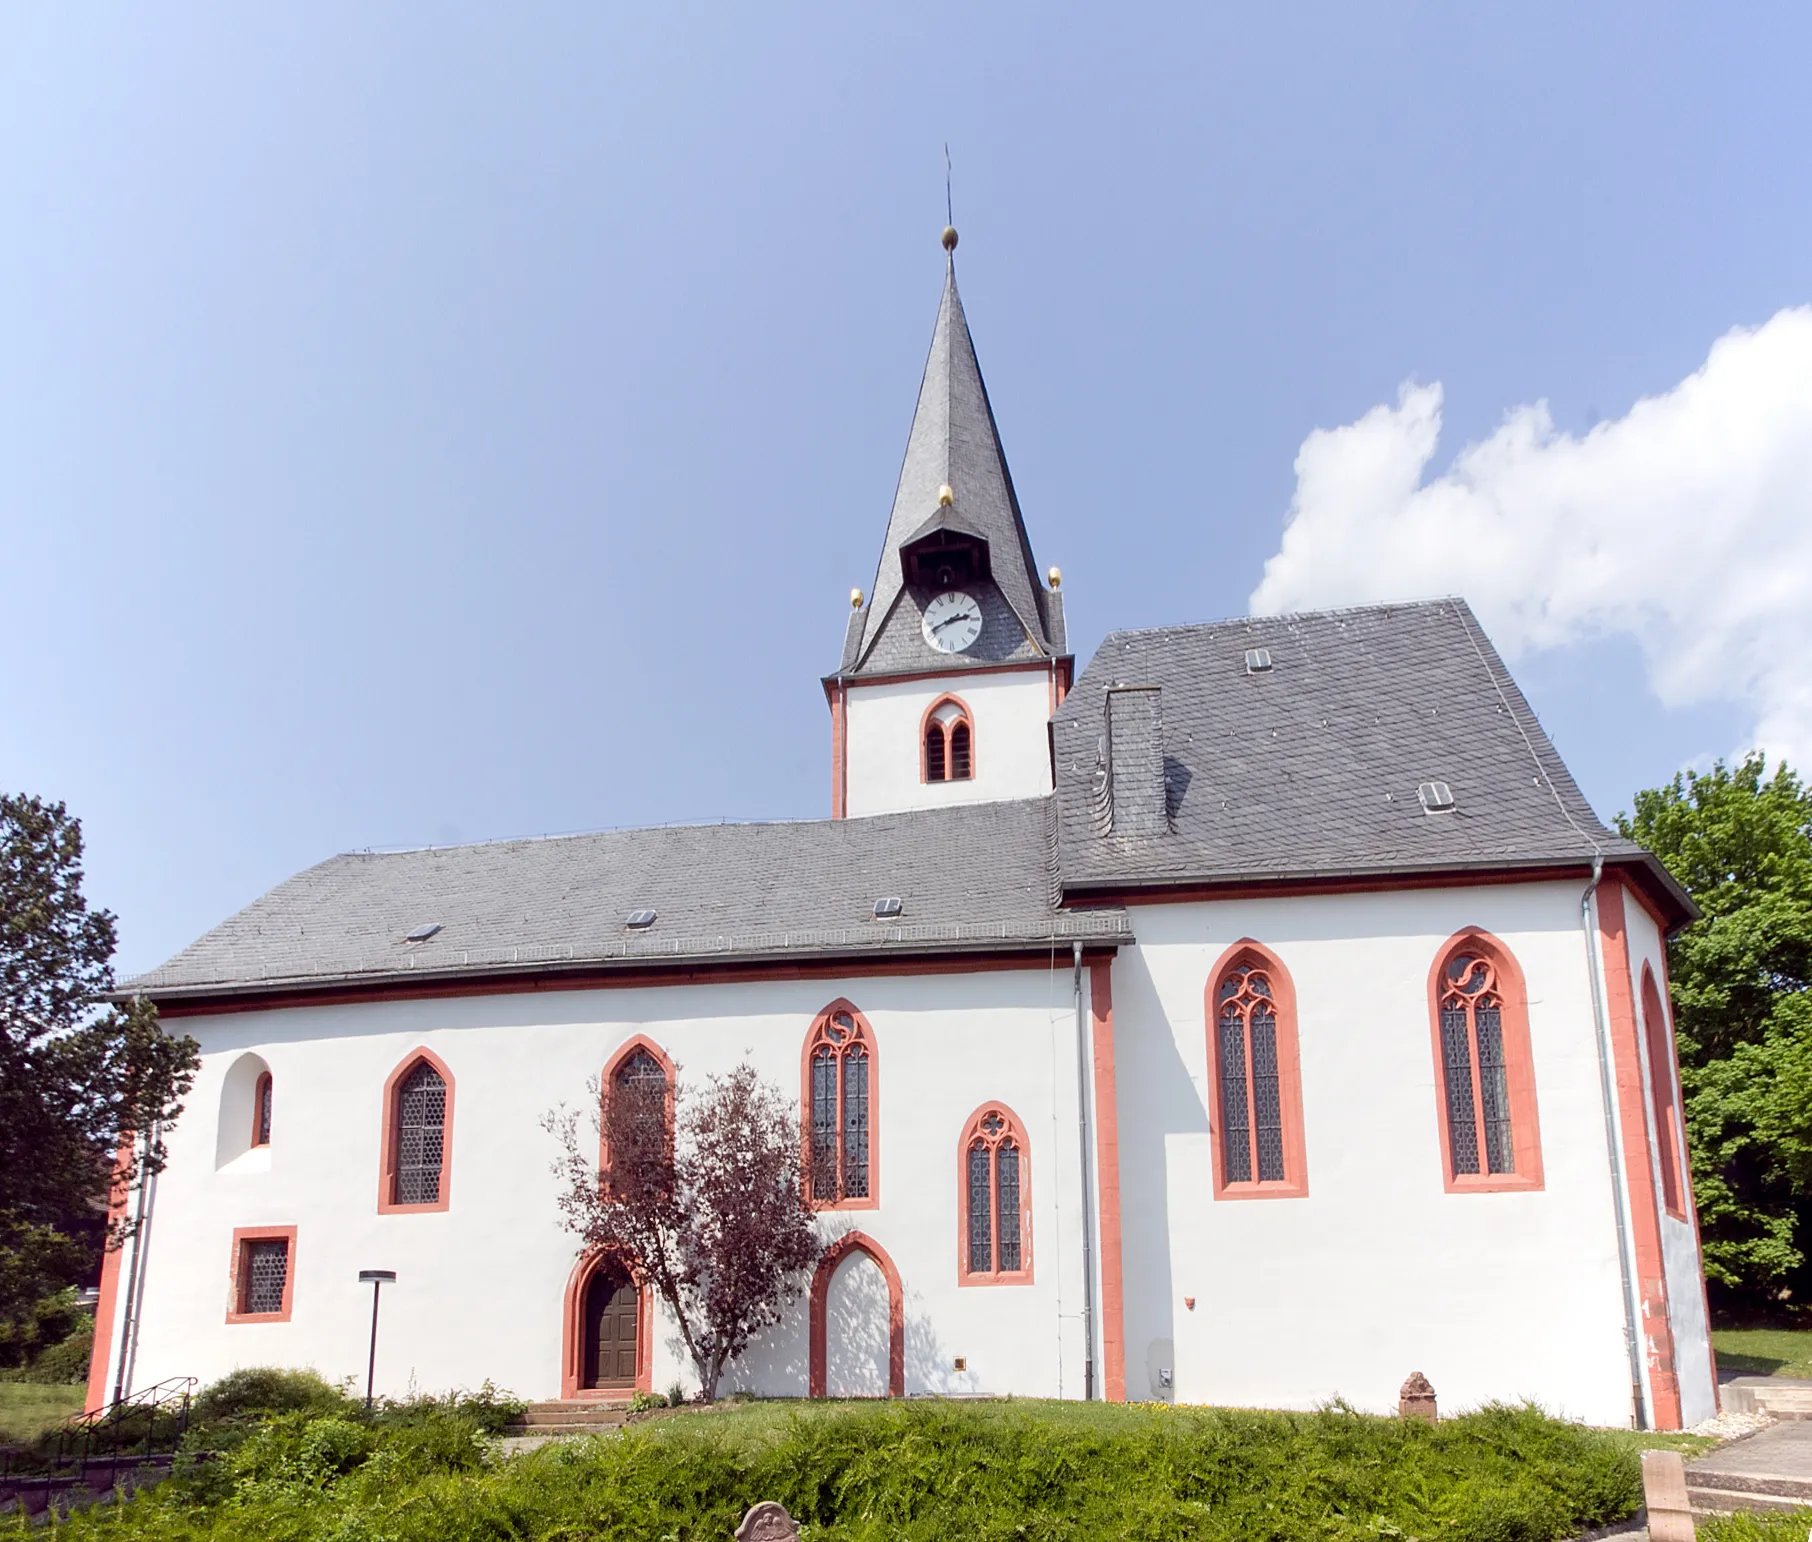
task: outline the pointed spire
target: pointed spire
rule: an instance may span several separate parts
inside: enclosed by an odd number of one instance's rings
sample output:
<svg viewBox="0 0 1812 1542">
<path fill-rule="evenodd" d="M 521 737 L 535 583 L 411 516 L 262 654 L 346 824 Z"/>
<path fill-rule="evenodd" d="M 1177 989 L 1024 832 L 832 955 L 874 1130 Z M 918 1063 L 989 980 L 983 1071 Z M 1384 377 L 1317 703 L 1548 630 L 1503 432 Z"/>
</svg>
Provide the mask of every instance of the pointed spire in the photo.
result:
<svg viewBox="0 0 1812 1542">
<path fill-rule="evenodd" d="M 1046 617 L 1054 599 L 1043 591 L 953 273 L 957 231 L 947 226 L 941 240 L 948 255 L 945 285 L 879 567 L 860 635 L 846 666 L 860 669 L 905 586 L 900 548 L 939 528 L 977 536 L 988 542 L 991 577 L 1032 643 L 1045 655 L 1062 652 L 1062 640 Z"/>
</svg>

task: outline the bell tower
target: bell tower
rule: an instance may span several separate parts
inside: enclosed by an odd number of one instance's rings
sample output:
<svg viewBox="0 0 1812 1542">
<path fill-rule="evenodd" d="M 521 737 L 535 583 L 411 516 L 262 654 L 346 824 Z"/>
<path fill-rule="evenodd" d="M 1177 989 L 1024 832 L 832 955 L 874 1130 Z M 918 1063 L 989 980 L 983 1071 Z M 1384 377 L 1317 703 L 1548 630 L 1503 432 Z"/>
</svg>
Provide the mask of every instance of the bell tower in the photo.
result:
<svg viewBox="0 0 1812 1542">
<path fill-rule="evenodd" d="M 1048 585 L 1040 579 L 962 306 L 954 271 L 955 229 L 944 229 L 945 285 L 879 566 L 869 596 L 854 590 L 841 666 L 823 681 L 831 712 L 833 736 L 833 818 L 1045 795 L 1053 788 L 1047 723 L 1070 684 L 1074 660 L 1066 649 L 1059 574 L 1052 568 Z"/>
</svg>

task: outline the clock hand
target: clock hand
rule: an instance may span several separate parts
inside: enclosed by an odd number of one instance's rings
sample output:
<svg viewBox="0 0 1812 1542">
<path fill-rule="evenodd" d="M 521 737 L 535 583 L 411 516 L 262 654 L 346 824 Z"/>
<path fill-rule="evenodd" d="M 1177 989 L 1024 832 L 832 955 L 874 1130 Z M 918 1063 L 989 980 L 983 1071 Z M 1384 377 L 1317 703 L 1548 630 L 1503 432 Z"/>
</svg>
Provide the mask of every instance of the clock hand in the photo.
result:
<svg viewBox="0 0 1812 1542">
<path fill-rule="evenodd" d="M 946 627 L 957 623 L 957 622 L 976 619 L 973 612 L 964 612 L 957 615 L 952 616 L 941 622 L 933 623 L 933 631 L 940 631 Z"/>
</svg>

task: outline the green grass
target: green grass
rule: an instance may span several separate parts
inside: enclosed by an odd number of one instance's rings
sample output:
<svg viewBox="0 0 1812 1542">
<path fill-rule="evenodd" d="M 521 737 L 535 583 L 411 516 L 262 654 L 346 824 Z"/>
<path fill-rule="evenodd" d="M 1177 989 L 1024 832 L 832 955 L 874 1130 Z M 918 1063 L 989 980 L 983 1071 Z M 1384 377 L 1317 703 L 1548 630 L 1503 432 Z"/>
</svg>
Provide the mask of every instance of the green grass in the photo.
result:
<svg viewBox="0 0 1812 1542">
<path fill-rule="evenodd" d="M 1548 1419 L 1531 1409 L 1490 1408 L 1433 1426 L 1333 1409 L 1311 1414 L 1011 1402 L 915 1404 L 809 1405 L 766 1403 L 650 1421 L 612 1437 L 561 1441 L 507 1461 L 485 1457 L 473 1425 L 458 1439 L 450 1412 L 410 1427 L 361 1427 L 354 1413 L 284 1415 L 232 1451 L 114 1509 L 75 1517 L 47 1535 L 138 1542 L 551 1542 L 722 1542 L 755 1499 L 778 1499 L 809 1527 L 809 1542 L 1052 1542 L 1088 1538 L 1268 1542 L 1375 1542 L 1389 1537 L 1474 1542 L 1551 1542 L 1629 1515 L 1640 1501 L 1640 1476 L 1632 1440 Z"/>
<path fill-rule="evenodd" d="M 1812 1511 L 1801 1510 L 1779 1514 L 1758 1514 L 1738 1513 L 1701 1519 L 1696 1526 L 1701 1542 L 1805 1542 L 1812 1525 Z"/>
<path fill-rule="evenodd" d="M 1751 1328 L 1739 1329 L 1726 1328 L 1713 1330 L 1712 1339 L 1720 1369 L 1745 1374 L 1812 1378 L 1812 1329 Z"/>
<path fill-rule="evenodd" d="M 0 1383 L 0 1441 L 23 1444 L 34 1440 L 42 1433 L 81 1411 L 85 1397 L 85 1387 L 78 1385 L 15 1383 Z"/>
</svg>

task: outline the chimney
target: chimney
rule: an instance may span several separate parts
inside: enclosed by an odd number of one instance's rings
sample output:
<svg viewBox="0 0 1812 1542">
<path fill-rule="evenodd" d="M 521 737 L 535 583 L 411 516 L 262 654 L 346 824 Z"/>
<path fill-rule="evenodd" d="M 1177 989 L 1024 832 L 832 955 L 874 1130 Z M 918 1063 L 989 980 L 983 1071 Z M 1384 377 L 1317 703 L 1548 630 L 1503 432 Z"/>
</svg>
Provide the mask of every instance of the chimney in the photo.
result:
<svg viewBox="0 0 1812 1542">
<path fill-rule="evenodd" d="M 1116 685 L 1106 692 L 1109 827 L 1113 835 L 1125 837 L 1154 836 L 1169 832 L 1164 773 L 1160 687 L 1154 685 Z"/>
</svg>

